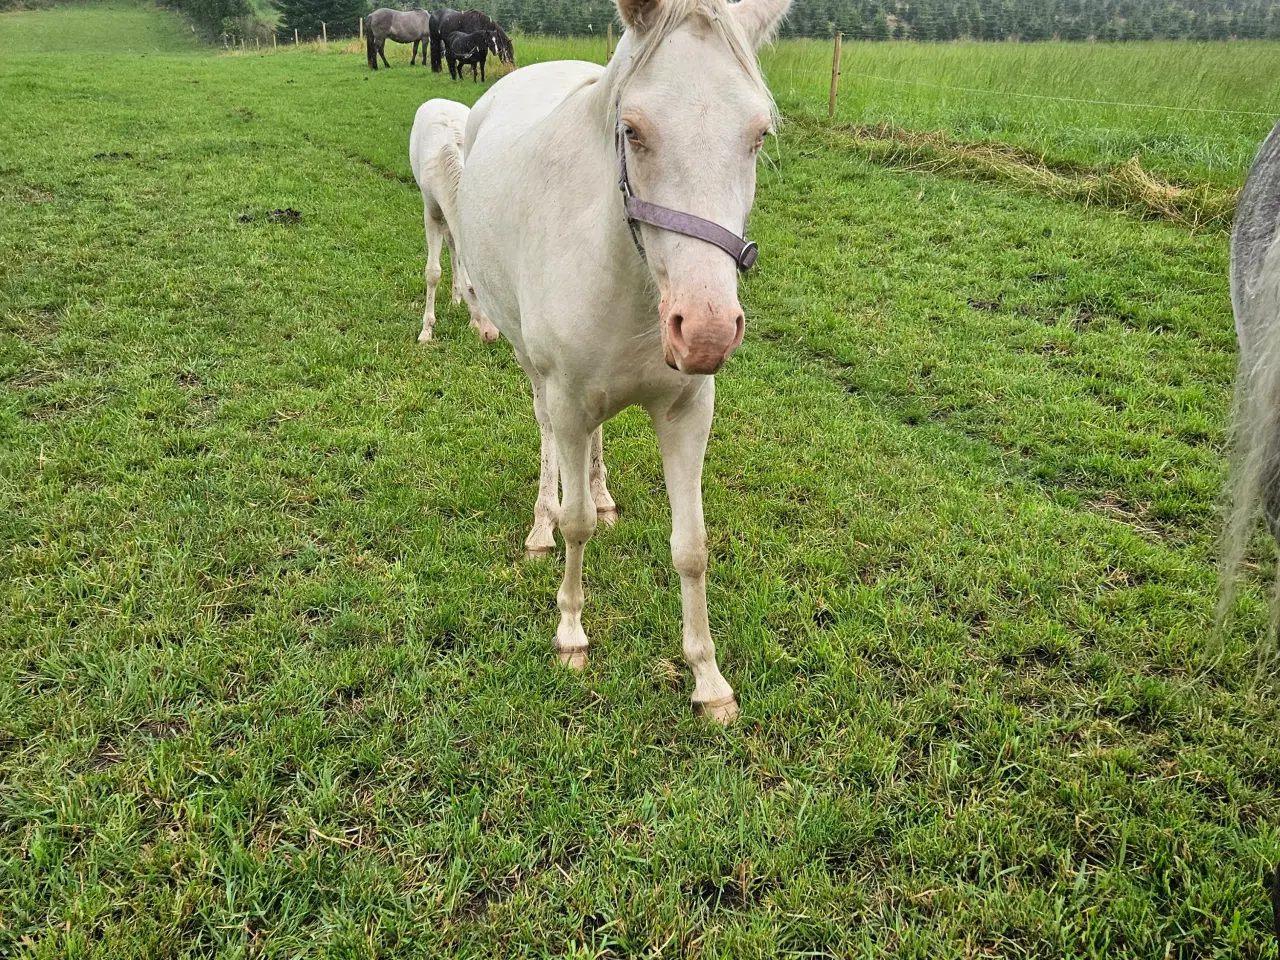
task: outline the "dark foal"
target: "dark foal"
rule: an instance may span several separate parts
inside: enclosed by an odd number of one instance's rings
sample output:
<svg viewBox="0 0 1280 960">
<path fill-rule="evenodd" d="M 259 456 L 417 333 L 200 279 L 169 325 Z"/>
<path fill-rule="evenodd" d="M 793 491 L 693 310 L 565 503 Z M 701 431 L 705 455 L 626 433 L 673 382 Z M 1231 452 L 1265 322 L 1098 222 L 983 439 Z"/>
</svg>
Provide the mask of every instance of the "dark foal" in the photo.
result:
<svg viewBox="0 0 1280 960">
<path fill-rule="evenodd" d="M 455 32 L 446 38 L 445 51 L 451 79 L 461 79 L 463 66 L 471 64 L 474 83 L 477 79 L 477 66 L 479 70 L 479 79 L 484 79 L 485 64 L 489 53 L 499 56 L 497 40 L 493 30 L 482 30 L 471 33 Z"/>
</svg>

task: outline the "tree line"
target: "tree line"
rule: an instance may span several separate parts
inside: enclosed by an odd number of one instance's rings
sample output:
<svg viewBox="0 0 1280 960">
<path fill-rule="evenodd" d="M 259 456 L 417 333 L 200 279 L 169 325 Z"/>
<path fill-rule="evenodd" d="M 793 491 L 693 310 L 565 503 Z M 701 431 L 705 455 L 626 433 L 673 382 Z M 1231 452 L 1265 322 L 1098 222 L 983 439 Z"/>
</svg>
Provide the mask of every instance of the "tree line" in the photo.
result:
<svg viewBox="0 0 1280 960">
<path fill-rule="evenodd" d="M 1280 3 L 1275 0 L 795 0 L 780 36 L 830 38 L 838 30 L 847 38 L 880 41 L 898 40 L 947 41 L 962 39 L 997 41 L 1135 41 L 1157 39 L 1225 40 L 1232 39 L 1280 39 Z M 600 33 L 614 16 L 614 6 L 607 0 L 488 0 L 487 11 L 505 26 L 531 33 L 580 35 Z"/>
<path fill-rule="evenodd" d="M 874 41 L 908 40 L 923 41 L 979 40 L 1036 42 L 1045 40 L 1122 42 L 1161 39 L 1222 40 L 1280 38 L 1280 0 L 795 0 L 780 36 L 829 38 L 838 30 L 847 38 Z M 272 31 L 290 39 L 295 28 L 306 39 L 318 35 L 322 21 L 329 24 L 331 36 L 355 33 L 357 21 L 376 5 L 366 0 L 168 0 L 210 34 L 269 38 Z M 611 21 L 618 30 L 614 5 L 610 0 L 479 0 L 477 5 L 509 31 L 554 35 L 601 35 Z M 411 1 L 386 5 L 410 7 Z"/>
</svg>

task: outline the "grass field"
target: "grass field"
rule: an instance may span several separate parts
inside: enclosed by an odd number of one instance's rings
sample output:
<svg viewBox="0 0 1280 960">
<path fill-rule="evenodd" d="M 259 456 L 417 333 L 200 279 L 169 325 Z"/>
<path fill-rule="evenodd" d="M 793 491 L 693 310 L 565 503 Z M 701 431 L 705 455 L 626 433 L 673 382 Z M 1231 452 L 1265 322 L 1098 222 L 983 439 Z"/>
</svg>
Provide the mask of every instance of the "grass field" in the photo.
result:
<svg viewBox="0 0 1280 960">
<path fill-rule="evenodd" d="M 539 455 L 527 384 L 504 345 L 482 346 L 457 307 L 442 311 L 435 344 L 414 344 L 421 313 L 422 218 L 405 153 L 413 109 L 431 95 L 473 99 L 485 88 L 407 68 L 407 47 L 374 75 L 358 53 L 209 54 L 160 13 L 118 6 L 0 16 L 0 97 L 11 134 L 0 141 L 0 955 L 55 957 L 536 956 L 1277 957 L 1263 872 L 1280 857 L 1280 710 L 1255 668 L 1264 594 L 1251 581 L 1230 634 L 1212 642 L 1214 512 L 1234 359 L 1224 233 L 1063 201 L 1027 189 L 872 164 L 812 120 L 779 66 L 811 55 L 807 45 L 780 45 L 767 59 L 788 123 L 762 170 L 752 231 L 764 252 L 743 290 L 748 338 L 724 373 L 706 472 L 712 628 L 744 715 L 730 730 L 713 729 L 690 716 L 660 464 L 646 419 L 632 411 L 606 426 L 606 453 L 623 518 L 588 548 L 589 671 L 568 676 L 550 655 L 558 567 L 522 561 Z M 1264 119 L 1187 127 L 1188 141 L 1166 144 L 1144 116 L 1097 113 L 1080 124 L 1116 137 L 1045 142 L 1064 158 L 1107 164 L 1138 148 L 1181 176 L 1237 184 Z M 865 57 L 913 58 L 930 81 L 1029 87 L 991 67 L 1017 48 L 884 48 Z M 972 134 L 964 107 L 848 96 L 841 119 Z M 1134 96 L 1191 97 L 1168 47 L 1126 47 Z M 1203 102 L 1231 106 L 1236 53 L 1278 59 L 1275 47 L 1187 47 L 1221 82 Z M 24 52 L 87 16 L 104 52 L 73 59 Z M 1053 132 L 1012 98 L 984 135 L 1026 146 Z M 577 42 L 526 40 L 521 62 L 588 47 Z M 300 223 L 272 221 L 275 208 L 300 210 Z M 138 57 L 135 33 L 161 50 Z"/>
<path fill-rule="evenodd" d="M 1137 155 L 1147 169 L 1179 182 L 1239 186 L 1250 161 L 1280 111 L 1280 43 L 1159 43 L 1136 44 L 856 44 L 844 46 L 838 119 L 849 123 L 890 124 L 915 130 L 942 131 L 964 140 L 994 140 L 1021 147 L 1058 164 L 1120 164 Z M 794 112 L 826 117 L 832 50 L 813 41 L 781 44 L 764 58 L 777 97 Z"/>
</svg>

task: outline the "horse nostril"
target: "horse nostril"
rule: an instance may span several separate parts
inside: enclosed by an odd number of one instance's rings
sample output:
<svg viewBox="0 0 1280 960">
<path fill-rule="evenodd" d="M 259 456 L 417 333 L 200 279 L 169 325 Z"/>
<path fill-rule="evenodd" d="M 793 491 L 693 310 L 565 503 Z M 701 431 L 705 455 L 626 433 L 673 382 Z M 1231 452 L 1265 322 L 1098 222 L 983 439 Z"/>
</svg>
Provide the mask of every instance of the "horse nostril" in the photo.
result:
<svg viewBox="0 0 1280 960">
<path fill-rule="evenodd" d="M 672 315 L 668 322 L 669 337 L 673 345 L 678 347 L 683 344 L 682 329 L 682 325 L 684 320 L 683 316 L 677 313 Z"/>
</svg>

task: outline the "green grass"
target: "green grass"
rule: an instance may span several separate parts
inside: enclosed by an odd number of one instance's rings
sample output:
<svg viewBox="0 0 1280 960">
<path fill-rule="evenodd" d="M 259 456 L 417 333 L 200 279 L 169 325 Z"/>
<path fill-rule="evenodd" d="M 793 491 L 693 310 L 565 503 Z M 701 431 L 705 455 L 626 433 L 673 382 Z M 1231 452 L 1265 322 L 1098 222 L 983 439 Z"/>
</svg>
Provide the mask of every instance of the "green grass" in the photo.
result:
<svg viewBox="0 0 1280 960">
<path fill-rule="evenodd" d="M 45 10 L 0 12 L 0 58 L 36 54 L 77 55 L 91 59 L 106 54 L 137 54 L 182 53 L 189 55 L 209 49 L 200 45 L 191 27 L 176 16 L 166 14 L 144 3 L 127 0 L 95 0 L 91 2 L 58 6 Z"/>
<path fill-rule="evenodd" d="M 910 129 L 943 131 L 964 140 L 993 140 L 1013 144 L 1063 164 L 1115 165 L 1138 155 L 1145 167 L 1176 181 L 1238 186 L 1258 146 L 1280 114 L 1280 44 L 1266 42 L 1098 44 L 958 44 L 862 43 L 844 44 L 838 115 L 842 122 L 896 125 Z M 826 117 L 832 46 L 816 41 L 787 41 L 762 57 L 773 89 L 784 110 Z M 1064 102 L 1042 98 L 1121 102 L 1130 106 Z M 1135 104 L 1194 109 L 1178 110 L 1149 109 Z M 1253 117 L 1228 111 L 1254 112 Z"/>
<path fill-rule="evenodd" d="M 0 950 L 43 957 L 536 956 L 1277 957 L 1262 872 L 1280 857 L 1280 721 L 1274 697 L 1255 689 L 1254 642 L 1266 614 L 1255 582 L 1222 646 L 1210 643 L 1216 496 L 1233 361 L 1224 236 L 964 180 L 881 169 L 792 124 L 763 168 L 752 228 L 764 255 L 744 284 L 748 338 L 724 374 L 706 471 L 712 627 L 744 718 L 723 732 L 690 716 L 660 464 L 646 420 L 632 410 L 606 427 L 606 451 L 623 519 L 588 548 L 586 625 L 595 645 L 587 674 L 566 675 L 550 655 L 558 568 L 520 560 L 535 492 L 538 446 L 526 383 L 505 346 L 481 346 L 459 307 L 443 310 L 435 343 L 420 348 L 422 222 L 405 155 L 412 110 L 430 95 L 476 96 L 484 87 L 400 67 L 375 73 L 331 47 L 331 55 L 4 58 L 0 86 L 12 128 L 42 135 L 0 140 Z M 266 219 L 277 206 L 303 212 L 296 226 Z"/>
</svg>

